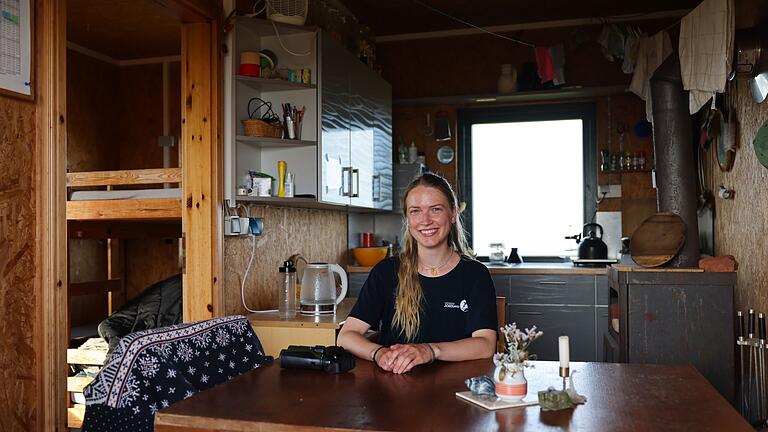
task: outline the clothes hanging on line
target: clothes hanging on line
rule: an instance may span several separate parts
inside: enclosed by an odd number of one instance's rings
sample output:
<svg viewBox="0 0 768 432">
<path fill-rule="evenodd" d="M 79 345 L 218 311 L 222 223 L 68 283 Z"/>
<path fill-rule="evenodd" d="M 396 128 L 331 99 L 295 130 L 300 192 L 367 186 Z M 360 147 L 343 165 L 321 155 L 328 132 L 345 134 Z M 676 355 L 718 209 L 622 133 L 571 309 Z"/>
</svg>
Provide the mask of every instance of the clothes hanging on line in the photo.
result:
<svg viewBox="0 0 768 432">
<path fill-rule="evenodd" d="M 682 19 L 680 26 L 679 51 L 682 81 L 684 89 L 689 91 L 689 110 L 691 114 L 696 112 L 713 97 L 714 92 L 723 93 L 731 65 L 735 27 L 734 4 L 733 0 L 704 0 L 701 4 Z"/>
<path fill-rule="evenodd" d="M 633 77 L 629 89 L 641 98 L 646 101 L 646 116 L 649 122 L 653 122 L 650 79 L 657 68 L 672 52 L 672 47 L 669 35 L 666 31 L 662 31 L 650 37 L 642 37 L 639 42 L 637 54 L 637 62 L 635 65 Z"/>
</svg>

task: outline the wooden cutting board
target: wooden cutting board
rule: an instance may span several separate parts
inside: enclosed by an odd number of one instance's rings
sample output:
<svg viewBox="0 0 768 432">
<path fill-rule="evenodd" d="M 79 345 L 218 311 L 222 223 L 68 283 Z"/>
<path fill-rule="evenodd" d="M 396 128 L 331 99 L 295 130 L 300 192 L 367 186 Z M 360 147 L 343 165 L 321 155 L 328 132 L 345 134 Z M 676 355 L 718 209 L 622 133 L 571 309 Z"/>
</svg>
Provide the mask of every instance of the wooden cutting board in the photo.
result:
<svg viewBox="0 0 768 432">
<path fill-rule="evenodd" d="M 631 239 L 630 246 L 631 257 L 634 262 L 643 267 L 658 267 L 672 260 L 685 243 L 686 233 L 686 227 L 684 222 L 678 215 L 671 213 L 659 213 L 646 218 L 635 231 Z"/>
</svg>

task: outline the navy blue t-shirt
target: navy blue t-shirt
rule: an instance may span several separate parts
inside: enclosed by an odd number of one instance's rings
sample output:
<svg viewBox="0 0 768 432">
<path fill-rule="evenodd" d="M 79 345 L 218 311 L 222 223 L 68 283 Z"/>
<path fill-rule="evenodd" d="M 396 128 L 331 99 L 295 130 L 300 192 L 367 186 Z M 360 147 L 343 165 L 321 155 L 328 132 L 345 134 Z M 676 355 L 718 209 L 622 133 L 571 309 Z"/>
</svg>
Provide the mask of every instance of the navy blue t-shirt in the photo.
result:
<svg viewBox="0 0 768 432">
<path fill-rule="evenodd" d="M 420 326 L 417 338 L 408 342 L 399 329 L 392 329 L 398 280 L 397 273 L 399 265 L 399 258 L 390 258 L 382 261 L 372 269 L 350 314 L 351 316 L 370 324 L 372 329 L 380 329 L 379 343 L 385 346 L 401 343 L 447 342 L 471 337 L 472 333 L 480 329 L 497 330 L 497 316 L 494 285 L 488 270 L 483 264 L 463 256 L 457 266 L 444 275 L 432 278 L 419 275 L 419 279 L 423 293 L 423 301 L 420 316 Z"/>
</svg>

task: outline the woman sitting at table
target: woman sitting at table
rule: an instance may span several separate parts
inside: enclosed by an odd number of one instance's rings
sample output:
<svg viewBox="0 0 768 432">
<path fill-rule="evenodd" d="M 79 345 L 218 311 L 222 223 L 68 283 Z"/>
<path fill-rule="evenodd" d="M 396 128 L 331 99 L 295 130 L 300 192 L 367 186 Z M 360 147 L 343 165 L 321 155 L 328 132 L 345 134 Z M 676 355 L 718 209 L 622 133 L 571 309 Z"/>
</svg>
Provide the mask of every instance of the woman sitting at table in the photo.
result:
<svg viewBox="0 0 768 432">
<path fill-rule="evenodd" d="M 448 182 L 438 175 L 427 173 L 414 180 L 405 191 L 403 207 L 406 225 L 403 239 L 404 247 L 399 257 L 384 260 L 374 267 L 363 287 L 357 302 L 338 335 L 338 344 L 361 358 L 374 361 L 383 369 L 399 374 L 407 372 L 418 365 L 431 363 L 435 360 L 458 361 L 491 357 L 495 351 L 497 322 L 494 285 L 486 266 L 466 256 L 466 240 L 460 219 L 456 197 Z M 367 340 L 363 334 L 372 327 L 380 329 L 379 344 Z"/>
</svg>

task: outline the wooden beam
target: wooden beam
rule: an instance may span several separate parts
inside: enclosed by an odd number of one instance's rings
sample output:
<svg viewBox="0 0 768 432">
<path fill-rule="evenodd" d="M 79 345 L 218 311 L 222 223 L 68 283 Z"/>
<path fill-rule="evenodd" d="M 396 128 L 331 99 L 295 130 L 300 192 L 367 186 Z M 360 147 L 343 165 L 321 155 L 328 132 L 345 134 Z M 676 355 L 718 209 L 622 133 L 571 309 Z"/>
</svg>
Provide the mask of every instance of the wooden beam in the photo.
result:
<svg viewBox="0 0 768 432">
<path fill-rule="evenodd" d="M 209 0 L 151 0 L 156 4 L 161 7 L 171 16 L 175 17 L 182 23 L 208 23 L 216 20 L 220 18 L 221 10 L 221 1 Z"/>
<path fill-rule="evenodd" d="M 97 294 L 108 292 L 117 292 L 121 291 L 123 286 L 121 279 L 109 279 L 109 280 L 72 283 L 69 284 L 68 291 L 70 297 Z"/>
<path fill-rule="evenodd" d="M 110 200 L 66 201 L 66 219 L 71 220 L 143 220 L 147 219 L 158 220 L 172 220 L 181 218 L 181 200 L 176 198 L 155 198 L 151 199 L 121 200 Z"/>
<path fill-rule="evenodd" d="M 66 166 L 66 0 L 38 0 L 31 2 L 36 9 L 36 31 L 34 55 L 36 60 L 36 148 L 35 199 L 36 217 L 35 262 L 36 266 L 34 307 L 37 311 L 34 325 L 36 364 L 35 392 L 37 396 L 38 415 L 34 422 L 37 431 L 57 431 L 65 428 L 67 420 L 66 366 L 65 351 L 67 344 L 67 277 L 66 194 L 65 182 Z"/>
<path fill-rule="evenodd" d="M 183 277 L 183 318 L 186 322 L 212 318 L 218 310 L 222 247 L 220 214 L 222 173 L 221 169 L 219 121 L 220 111 L 218 104 L 220 90 L 218 22 L 182 25 L 182 161 L 183 179 L 182 183 L 184 206 L 182 210 L 182 219 L 185 249 L 185 261 Z"/>
<path fill-rule="evenodd" d="M 101 171 L 87 172 L 67 173 L 67 187 L 102 186 L 127 185 L 147 184 L 176 183 L 181 182 L 181 168 L 162 168 L 160 169 L 120 170 L 116 171 Z"/>
<path fill-rule="evenodd" d="M 121 221 L 99 220 L 95 221 L 77 220 L 70 220 L 67 225 L 69 238 L 107 239 L 111 238 L 118 239 L 134 239 L 157 238 L 177 239 L 181 237 L 181 220 L 176 221 Z M 179 203 L 179 213 L 181 212 Z"/>
</svg>

